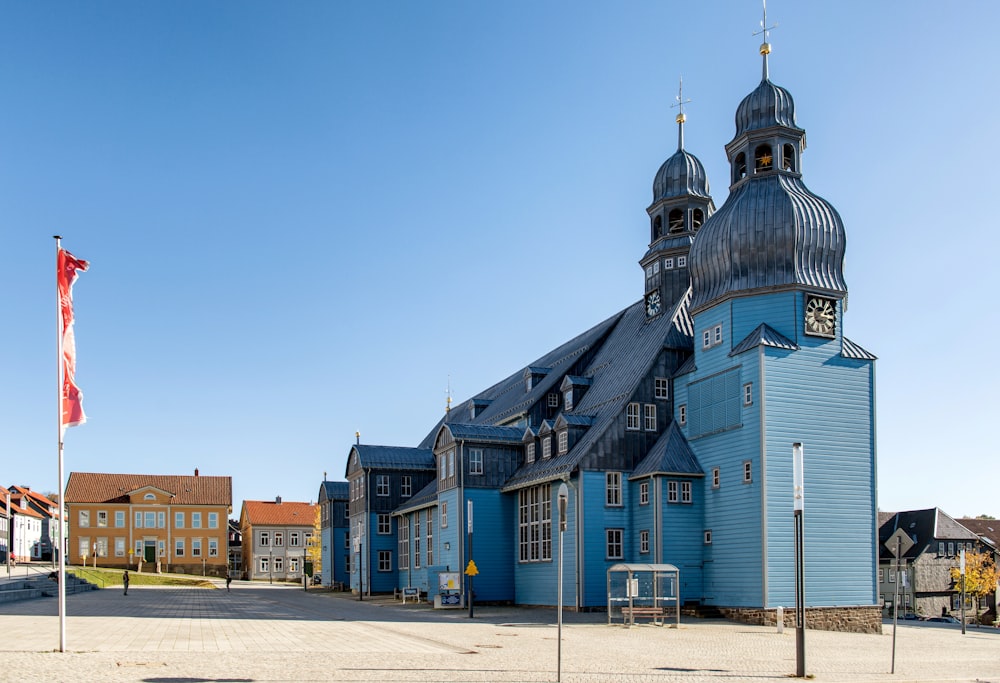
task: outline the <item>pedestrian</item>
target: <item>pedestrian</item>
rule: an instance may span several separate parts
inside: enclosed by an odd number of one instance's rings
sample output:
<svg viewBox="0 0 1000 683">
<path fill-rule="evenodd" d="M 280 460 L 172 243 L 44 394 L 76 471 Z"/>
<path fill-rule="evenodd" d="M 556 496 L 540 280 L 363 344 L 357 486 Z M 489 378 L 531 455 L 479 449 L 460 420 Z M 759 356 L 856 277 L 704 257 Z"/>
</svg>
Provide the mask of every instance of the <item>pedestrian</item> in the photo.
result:
<svg viewBox="0 0 1000 683">
<path fill-rule="evenodd" d="M 127 595 L 130 580 L 128 570 L 124 570 L 122 578 L 124 589 L 124 595 L 128 596 Z"/>
<path fill-rule="evenodd" d="M 226 588 L 228 593 L 230 591 L 230 587 L 231 581 L 232 580 L 231 576 L 228 572 L 226 578 Z"/>
</svg>

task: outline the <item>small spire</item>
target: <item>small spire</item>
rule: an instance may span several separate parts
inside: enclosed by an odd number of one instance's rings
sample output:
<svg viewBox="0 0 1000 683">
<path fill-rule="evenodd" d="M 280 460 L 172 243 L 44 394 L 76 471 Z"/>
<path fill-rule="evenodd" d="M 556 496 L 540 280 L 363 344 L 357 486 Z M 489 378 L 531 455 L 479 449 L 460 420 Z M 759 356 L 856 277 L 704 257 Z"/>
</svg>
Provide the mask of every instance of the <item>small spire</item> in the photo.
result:
<svg viewBox="0 0 1000 683">
<path fill-rule="evenodd" d="M 771 46 L 768 41 L 769 37 L 769 31 L 777 27 L 779 24 L 767 25 L 766 0 L 762 0 L 763 6 L 763 20 L 760 22 L 761 30 L 754 32 L 753 35 L 763 35 L 763 42 L 760 46 L 759 51 L 763 58 L 762 73 L 762 80 L 768 80 L 769 76 L 768 63 L 768 56 L 771 51 Z"/>
<path fill-rule="evenodd" d="M 448 377 L 448 384 L 446 392 L 446 408 L 445 410 L 446 414 L 450 412 L 451 408 L 452 398 L 450 384 L 450 374 Z"/>
<path fill-rule="evenodd" d="M 683 125 L 686 121 L 686 117 L 683 109 L 684 105 L 692 101 L 690 98 L 685 100 L 683 97 L 683 80 L 680 76 L 679 83 L 678 94 L 675 98 L 677 103 L 671 106 L 671 108 L 677 107 L 680 110 L 675 119 L 678 126 L 678 151 L 682 151 L 684 146 L 683 129 Z"/>
</svg>

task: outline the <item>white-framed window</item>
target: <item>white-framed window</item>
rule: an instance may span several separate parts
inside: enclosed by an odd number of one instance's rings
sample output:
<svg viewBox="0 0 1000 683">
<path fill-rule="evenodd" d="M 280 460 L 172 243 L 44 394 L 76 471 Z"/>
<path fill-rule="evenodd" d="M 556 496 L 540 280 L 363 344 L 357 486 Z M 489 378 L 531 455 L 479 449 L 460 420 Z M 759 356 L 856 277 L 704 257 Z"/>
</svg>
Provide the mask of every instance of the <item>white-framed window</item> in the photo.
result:
<svg viewBox="0 0 1000 683">
<path fill-rule="evenodd" d="M 747 460 L 743 462 L 743 483 L 752 483 L 752 465 L 751 461 Z"/>
<path fill-rule="evenodd" d="M 547 458 L 551 457 L 551 437 L 548 435 L 542 438 L 542 457 Z"/>
<path fill-rule="evenodd" d="M 393 553 L 389 550 L 378 550 L 378 572 L 390 572 L 392 569 L 391 557 Z"/>
<path fill-rule="evenodd" d="M 535 460 L 535 443 L 531 442 L 526 445 L 526 463 L 533 463 Z"/>
<path fill-rule="evenodd" d="M 196 529 L 201 528 L 202 524 L 202 519 L 201 512 L 191 512 L 191 528 Z"/>
<path fill-rule="evenodd" d="M 280 531 L 274 531 L 274 544 L 276 547 L 280 547 L 284 545 L 284 533 Z"/>
<path fill-rule="evenodd" d="M 409 569 L 409 523 L 407 517 L 398 517 L 397 522 L 398 550 L 398 564 L 400 570 L 404 570 Z"/>
<path fill-rule="evenodd" d="M 561 430 L 557 435 L 558 454 L 562 455 L 568 452 L 568 430 Z"/>
<path fill-rule="evenodd" d="M 90 526 L 90 510 L 80 510 L 78 516 L 78 527 L 82 528 L 86 528 Z"/>
<path fill-rule="evenodd" d="M 284 557 L 278 556 L 273 558 L 274 562 L 274 570 L 276 573 L 280 573 L 283 571 Z"/>
<path fill-rule="evenodd" d="M 483 450 L 481 449 L 475 448 L 470 450 L 469 455 L 470 475 L 482 475 L 484 470 L 483 465 Z"/>
<path fill-rule="evenodd" d="M 654 379 L 654 398 L 658 400 L 669 400 L 669 379 L 658 377 Z"/>
<path fill-rule="evenodd" d="M 289 571 L 292 573 L 297 573 L 299 569 L 299 558 L 293 556 L 288 558 L 289 560 Z"/>
<path fill-rule="evenodd" d="M 191 539 L 191 553 L 192 557 L 200 557 L 202 553 L 202 539 L 198 538 L 193 538 L 195 539 Z"/>
<path fill-rule="evenodd" d="M 151 493 L 146 493 L 144 496 L 144 500 L 152 501 L 156 499 L 156 498 L 155 494 Z"/>
<path fill-rule="evenodd" d="M 687 419 L 687 408 L 686 404 L 683 404 L 678 407 L 678 421 L 681 426 L 686 425 Z"/>
<path fill-rule="evenodd" d="M 219 518 L 218 513 L 214 512 L 210 512 L 208 515 L 208 528 L 213 529 L 217 529 L 219 524 Z"/>
<path fill-rule="evenodd" d="M 134 552 L 135 556 L 139 558 L 143 558 L 143 541 L 144 540 L 140 539 L 135 541 Z"/>
<path fill-rule="evenodd" d="M 403 475 L 401 478 L 401 487 L 400 492 L 402 497 L 408 497 L 412 496 L 412 479 L 411 475 Z"/>
<path fill-rule="evenodd" d="M 712 544 L 712 530 L 708 529 L 704 531 L 703 541 L 706 546 Z"/>
<path fill-rule="evenodd" d="M 953 556 L 956 554 L 955 551 L 955 546 L 954 542 L 948 542 L 947 547 L 948 545 L 948 553 L 947 551 L 948 556 Z"/>
<path fill-rule="evenodd" d="M 184 528 L 185 524 L 185 516 L 184 512 L 175 512 L 175 520 L 174 525 L 176 529 L 180 529 Z"/>
<path fill-rule="evenodd" d="M 388 497 L 390 493 L 389 475 L 377 475 L 376 480 L 376 495 L 380 497 Z"/>
<path fill-rule="evenodd" d="M 125 527 L 125 511 L 119 510 L 115 512 L 115 528 L 121 528 Z"/>
<path fill-rule="evenodd" d="M 704 349 L 710 348 L 712 346 L 711 339 L 711 331 L 706 329 L 702 334 L 702 344 Z"/>
<path fill-rule="evenodd" d="M 753 383 L 747 383 L 743 385 L 743 402 L 744 406 L 751 406 L 753 403 Z"/>
<path fill-rule="evenodd" d="M 209 557 L 218 557 L 218 538 L 212 538 L 208 540 L 208 549 Z"/>
<path fill-rule="evenodd" d="M 673 269 L 674 267 L 674 260 L 671 256 L 671 258 L 665 258 L 663 262 L 663 266 L 664 270 Z"/>
<path fill-rule="evenodd" d="M 623 545 L 622 541 L 623 529 L 615 528 L 617 529 L 606 529 L 606 559 L 619 559 L 623 558 Z"/>
<path fill-rule="evenodd" d="M 711 469 L 712 477 L 712 488 L 716 489 L 720 487 L 721 483 L 721 472 L 719 467 L 715 467 Z"/>
<path fill-rule="evenodd" d="M 382 535 L 387 535 L 391 534 L 391 518 L 389 514 L 380 514 L 377 515 L 377 534 Z"/>
<path fill-rule="evenodd" d="M 660 265 L 659 261 L 655 261 L 652 265 L 653 271 L 653 275 L 657 275 L 660 271 Z"/>
<path fill-rule="evenodd" d="M 143 513 L 143 524 L 145 528 L 156 528 L 156 511 L 148 511 Z"/>
<path fill-rule="evenodd" d="M 667 503 L 679 503 L 679 486 L 677 481 L 668 481 L 667 486 Z"/>
<path fill-rule="evenodd" d="M 657 413 L 655 404 L 643 404 L 644 416 L 644 430 L 647 431 L 653 432 L 657 431 Z"/>
<path fill-rule="evenodd" d="M 185 541 L 183 538 L 175 539 L 175 557 L 183 557 L 185 554 Z"/>
<path fill-rule="evenodd" d="M 518 491 L 519 549 L 519 562 L 529 562 L 551 561 L 552 557 L 551 542 L 551 487 L 549 483 L 536 486 Z"/>
<path fill-rule="evenodd" d="M 647 505 L 649 502 L 649 481 L 644 481 L 640 483 L 640 496 L 639 494 L 640 501 L 640 505 Z"/>
<path fill-rule="evenodd" d="M 114 541 L 115 557 L 125 557 L 125 537 L 116 537 Z"/>
<path fill-rule="evenodd" d="M 90 541 L 89 537 L 79 537 L 79 543 L 78 547 L 79 551 L 81 557 L 87 557 L 92 554 L 92 550 L 90 546 Z"/>
<path fill-rule="evenodd" d="M 259 534 L 259 546 L 270 546 L 270 535 L 268 531 L 261 531 Z"/>
<path fill-rule="evenodd" d="M 414 568 L 419 569 L 421 568 L 421 516 L 418 510 L 414 515 L 414 552 L 413 554 Z"/>
<path fill-rule="evenodd" d="M 440 506 L 440 524 L 442 528 L 448 528 L 448 510 L 447 501 L 441 501 Z"/>
<path fill-rule="evenodd" d="M 645 267 L 645 275 L 647 279 L 651 278 L 653 274 L 652 266 L 650 265 Z"/>
<path fill-rule="evenodd" d="M 107 511 L 97 511 L 97 527 L 108 527 L 108 515 Z"/>
<path fill-rule="evenodd" d="M 678 256 L 677 259 L 677 267 L 679 268 L 686 267 L 686 263 L 687 257 L 685 256 Z"/>
<path fill-rule="evenodd" d="M 630 403 L 627 405 L 626 416 L 626 430 L 640 430 L 640 422 L 639 418 L 640 412 L 640 403 Z"/>
<path fill-rule="evenodd" d="M 439 463 L 440 477 L 441 482 L 447 478 L 447 454 L 441 454 Z"/>
<path fill-rule="evenodd" d="M 289 534 L 289 547 L 298 547 L 300 544 L 300 532 L 296 531 L 290 531 Z"/>
<path fill-rule="evenodd" d="M 617 507 L 622 505 L 622 472 L 606 472 L 606 505 L 609 506 Z"/>
<path fill-rule="evenodd" d="M 555 392 L 550 392 L 547 396 L 547 401 L 548 407 L 553 408 L 557 408 L 559 405 L 559 394 Z"/>
<path fill-rule="evenodd" d="M 718 324 L 713 327 L 713 344 L 721 344 L 723 339 L 722 330 L 722 324 Z"/>
<path fill-rule="evenodd" d="M 649 554 L 649 530 L 640 530 L 639 546 L 639 550 L 640 554 Z"/>
<path fill-rule="evenodd" d="M 455 449 L 448 450 L 448 477 L 453 477 L 455 473 Z"/>
<path fill-rule="evenodd" d="M 260 557 L 259 561 L 260 573 L 269 573 L 269 557 Z"/>
<path fill-rule="evenodd" d="M 690 481 L 681 482 L 681 503 L 692 503 L 692 485 Z"/>
<path fill-rule="evenodd" d="M 878 579 L 879 583 L 883 583 L 885 580 L 884 573 L 885 575 L 885 570 L 881 567 L 878 571 Z"/>
<path fill-rule="evenodd" d="M 166 528 L 166 511 L 157 512 L 157 528 Z"/>
<path fill-rule="evenodd" d="M 107 537 L 98 537 L 96 540 L 97 548 L 96 552 L 98 557 L 108 557 L 108 541 Z"/>
<path fill-rule="evenodd" d="M 564 392 L 563 396 L 564 406 L 564 411 L 568 412 L 573 410 L 573 392 L 571 388 Z"/>
<path fill-rule="evenodd" d="M 425 535 L 426 541 L 426 554 L 427 566 L 432 566 L 434 562 L 433 528 L 434 527 L 433 516 L 433 510 L 429 508 L 425 511 L 426 519 L 426 531 Z"/>
</svg>

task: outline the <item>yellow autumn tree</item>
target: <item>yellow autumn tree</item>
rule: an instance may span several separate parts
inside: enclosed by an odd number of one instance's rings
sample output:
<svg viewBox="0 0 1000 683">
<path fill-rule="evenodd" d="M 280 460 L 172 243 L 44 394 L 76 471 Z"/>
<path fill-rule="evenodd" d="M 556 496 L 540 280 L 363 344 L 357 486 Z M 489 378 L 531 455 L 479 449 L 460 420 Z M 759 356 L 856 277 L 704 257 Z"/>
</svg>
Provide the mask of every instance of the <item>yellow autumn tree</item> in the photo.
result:
<svg viewBox="0 0 1000 683">
<path fill-rule="evenodd" d="M 321 521 L 320 504 L 314 506 L 315 511 L 313 529 L 313 531 L 307 542 L 307 557 L 312 562 L 313 568 L 313 576 L 320 575 L 322 570 L 322 544 Z"/>
<path fill-rule="evenodd" d="M 975 624 L 979 625 L 979 603 L 982 598 L 994 594 L 997 590 L 1000 576 L 991 554 L 977 551 L 966 552 L 965 590 L 966 594 L 974 598 Z M 961 590 L 961 574 L 960 567 L 952 567 L 950 571 L 956 590 Z"/>
</svg>

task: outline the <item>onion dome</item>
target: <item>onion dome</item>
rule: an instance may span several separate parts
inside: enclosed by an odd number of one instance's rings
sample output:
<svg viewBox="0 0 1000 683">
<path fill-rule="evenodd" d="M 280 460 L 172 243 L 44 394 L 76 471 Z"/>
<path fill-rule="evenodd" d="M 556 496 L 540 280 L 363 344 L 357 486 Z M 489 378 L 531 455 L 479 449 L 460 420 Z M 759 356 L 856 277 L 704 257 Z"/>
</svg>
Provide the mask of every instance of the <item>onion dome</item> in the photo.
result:
<svg viewBox="0 0 1000 683">
<path fill-rule="evenodd" d="M 787 90 L 770 82 L 767 78 L 764 78 L 755 90 L 746 96 L 738 106 L 735 117 L 736 127 L 736 137 L 754 130 L 775 126 L 783 126 L 791 128 L 797 128 L 796 124 L 793 98 Z"/>
<path fill-rule="evenodd" d="M 663 163 L 655 175 L 653 185 L 653 202 L 676 197 L 693 196 L 705 198 L 710 198 L 709 184 L 704 166 L 699 159 L 680 147 L 676 152 Z"/>
</svg>

